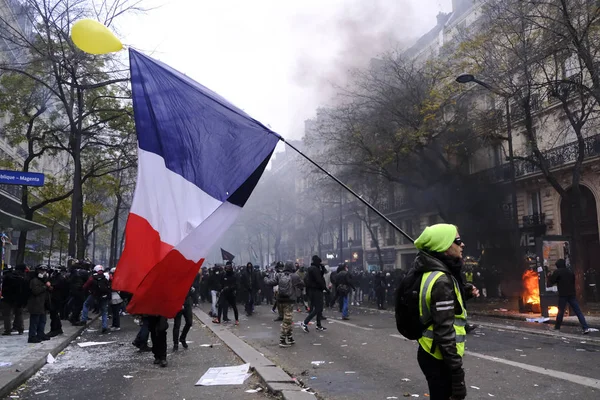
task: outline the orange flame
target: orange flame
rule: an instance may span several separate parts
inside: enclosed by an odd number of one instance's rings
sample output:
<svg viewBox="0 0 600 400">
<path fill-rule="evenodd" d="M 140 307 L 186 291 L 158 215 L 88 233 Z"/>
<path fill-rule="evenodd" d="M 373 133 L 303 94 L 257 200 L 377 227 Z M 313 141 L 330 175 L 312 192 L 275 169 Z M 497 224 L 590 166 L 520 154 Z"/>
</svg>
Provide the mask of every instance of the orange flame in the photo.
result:
<svg viewBox="0 0 600 400">
<path fill-rule="evenodd" d="M 552 317 L 553 317 L 557 316 L 558 312 L 558 307 L 554 306 L 550 306 L 549 308 L 548 306 L 548 315 Z"/>
<path fill-rule="evenodd" d="M 534 271 L 528 270 L 524 272 L 522 279 L 523 279 L 523 292 L 522 296 L 526 304 L 540 304 L 540 295 L 539 291 L 538 274 Z"/>
</svg>

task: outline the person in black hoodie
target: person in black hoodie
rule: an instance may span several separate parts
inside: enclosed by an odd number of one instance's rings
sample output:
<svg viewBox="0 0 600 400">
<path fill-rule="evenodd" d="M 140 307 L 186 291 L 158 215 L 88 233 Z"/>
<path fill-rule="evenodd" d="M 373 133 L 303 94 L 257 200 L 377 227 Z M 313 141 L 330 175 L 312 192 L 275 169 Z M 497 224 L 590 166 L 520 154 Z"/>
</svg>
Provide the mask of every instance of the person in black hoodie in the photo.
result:
<svg viewBox="0 0 600 400">
<path fill-rule="evenodd" d="M 226 307 L 228 306 L 233 309 L 235 320 L 235 325 L 239 325 L 239 317 L 236 302 L 237 280 L 233 268 L 232 262 L 228 261 L 225 268 L 225 273 L 222 278 L 221 284 L 222 288 L 219 298 L 218 316 L 213 319 L 213 323 L 219 324 L 221 321 L 221 316 L 226 313 Z M 223 319 L 227 321 L 227 318 Z"/>
<path fill-rule="evenodd" d="M 342 320 L 348 320 L 349 311 L 348 308 L 349 297 L 352 290 L 356 290 L 355 286 L 353 285 L 351 277 L 348 271 L 348 266 L 345 264 L 341 264 L 336 277 L 336 292 L 339 297 L 342 304 Z"/>
<path fill-rule="evenodd" d="M 256 275 L 254 272 L 253 263 L 248 262 L 245 270 L 242 275 L 242 285 L 245 290 L 246 298 L 245 305 L 245 309 L 247 316 L 251 316 L 254 310 L 254 299 L 259 288 L 259 283 Z"/>
<path fill-rule="evenodd" d="M 212 305 L 209 315 L 214 318 L 216 317 L 218 312 L 217 308 L 219 295 L 222 289 L 221 282 L 221 275 L 220 267 L 216 266 L 209 270 L 208 283 L 207 282 L 208 289 L 211 295 Z"/>
<path fill-rule="evenodd" d="M 549 286 L 558 285 L 559 298 L 558 307 L 559 308 L 554 329 L 556 330 L 560 330 L 564 315 L 565 309 L 567 304 L 571 305 L 571 306 L 578 318 L 583 330 L 584 335 L 598 330 L 589 327 L 576 299 L 575 276 L 572 270 L 566 266 L 566 263 L 564 259 L 560 259 L 556 261 L 556 269 L 549 278 L 548 283 Z"/>
<path fill-rule="evenodd" d="M 301 325 L 302 329 L 305 333 L 309 333 L 308 326 L 309 323 L 315 316 L 317 320 L 317 331 L 324 331 L 327 329 L 321 325 L 321 318 L 323 310 L 324 291 L 328 291 L 324 277 L 326 270 L 322 263 L 320 256 L 313 255 L 311 265 L 308 269 L 305 279 L 306 286 L 311 305 L 309 314 Z"/>
<path fill-rule="evenodd" d="M 173 351 L 177 351 L 179 342 L 182 344 L 183 348 L 187 349 L 188 347 L 186 340 L 187 335 L 192 326 L 193 321 L 192 308 L 196 289 L 194 285 L 192 285 L 184 301 L 182 308 L 174 318 L 173 331 Z M 180 336 L 179 334 L 182 316 L 185 320 L 185 324 Z"/>
<path fill-rule="evenodd" d="M 0 304 L 2 307 L 2 312 L 4 319 L 4 331 L 3 335 L 11 335 L 11 330 L 14 329 L 18 331 L 19 335 L 22 335 L 24 331 L 23 312 L 23 308 L 27 303 L 29 292 L 29 284 L 26 277 L 26 264 L 20 264 L 13 270 L 7 271 L 4 276 L 2 291 L 2 300 Z M 11 316 L 14 315 L 14 319 L 11 326 Z"/>
</svg>

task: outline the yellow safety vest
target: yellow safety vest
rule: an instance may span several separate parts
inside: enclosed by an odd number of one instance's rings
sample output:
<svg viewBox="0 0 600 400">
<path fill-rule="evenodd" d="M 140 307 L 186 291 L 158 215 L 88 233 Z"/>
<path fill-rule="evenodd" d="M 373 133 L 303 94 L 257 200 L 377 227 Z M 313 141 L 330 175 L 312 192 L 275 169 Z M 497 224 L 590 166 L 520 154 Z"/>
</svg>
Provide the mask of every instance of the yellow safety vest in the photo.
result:
<svg viewBox="0 0 600 400">
<path fill-rule="evenodd" d="M 471 272 L 466 272 L 465 275 L 467 282 L 472 283 L 473 283 L 473 273 Z"/>
<path fill-rule="evenodd" d="M 439 346 L 434 347 L 433 338 L 433 326 L 431 323 L 431 293 L 435 283 L 444 273 L 439 271 L 424 273 L 421 281 L 420 292 L 419 310 L 421 321 L 424 325 L 430 324 L 418 341 L 421 347 L 435 358 L 440 360 L 443 358 Z M 464 354 L 466 335 L 466 324 L 467 314 L 458 285 L 454 277 L 452 277 L 454 284 L 454 290 L 462 311 L 460 315 L 455 314 L 454 325 L 456 336 L 456 341 L 457 353 L 462 357 Z M 442 307 L 455 307 L 455 300 L 450 300 Z"/>
</svg>

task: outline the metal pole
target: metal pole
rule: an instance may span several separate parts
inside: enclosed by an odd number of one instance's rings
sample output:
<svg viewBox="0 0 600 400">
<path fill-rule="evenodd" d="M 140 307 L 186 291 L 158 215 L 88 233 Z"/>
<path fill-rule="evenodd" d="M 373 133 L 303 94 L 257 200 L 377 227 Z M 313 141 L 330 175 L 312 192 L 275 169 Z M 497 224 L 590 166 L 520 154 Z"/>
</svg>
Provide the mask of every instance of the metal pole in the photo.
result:
<svg viewBox="0 0 600 400">
<path fill-rule="evenodd" d="M 414 243 L 414 239 L 401 229 L 382 213 L 346 185 L 336 177 L 330 173 L 302 152 L 289 142 L 284 139 L 283 137 L 279 137 L 279 139 L 292 149 L 295 151 L 325 174 L 336 182 L 349 192 L 361 202 L 380 217 L 383 219 L 398 232 L 402 235 L 409 240 Z"/>
</svg>

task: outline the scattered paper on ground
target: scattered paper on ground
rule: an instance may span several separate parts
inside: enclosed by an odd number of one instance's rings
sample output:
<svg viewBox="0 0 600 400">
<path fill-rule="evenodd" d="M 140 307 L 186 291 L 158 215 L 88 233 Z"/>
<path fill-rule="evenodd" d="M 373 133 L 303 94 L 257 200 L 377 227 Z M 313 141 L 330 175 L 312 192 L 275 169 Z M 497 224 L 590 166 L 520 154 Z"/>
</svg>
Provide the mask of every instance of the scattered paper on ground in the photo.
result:
<svg viewBox="0 0 600 400">
<path fill-rule="evenodd" d="M 317 365 L 325 364 L 325 361 L 312 361 L 311 364 L 315 365 L 319 366 Z"/>
<path fill-rule="evenodd" d="M 401 380 L 405 382 L 409 382 L 411 380 L 408 378 L 402 378 Z"/>
<path fill-rule="evenodd" d="M 544 323 L 549 321 L 550 319 L 546 317 L 542 317 L 538 318 L 526 318 L 526 322 Z"/>
<path fill-rule="evenodd" d="M 492 394 L 488 393 L 488 396 L 492 397 L 496 397 Z"/>
<path fill-rule="evenodd" d="M 469 386 L 472 388 L 478 390 L 480 390 L 480 388 L 476 386 Z"/>
<path fill-rule="evenodd" d="M 357 372 L 353 371 L 346 371 L 345 374 L 354 374 Z"/>
<path fill-rule="evenodd" d="M 212 347 L 212 344 L 201 344 L 200 347 Z"/>
<path fill-rule="evenodd" d="M 78 343 L 78 346 L 83 348 L 84 347 L 96 346 L 114 343 L 117 341 L 110 341 L 108 342 L 86 342 Z"/>
<path fill-rule="evenodd" d="M 133 376 L 129 375 L 123 375 L 124 378 L 129 379 L 133 378 Z"/>
<path fill-rule="evenodd" d="M 243 384 L 246 379 L 252 375 L 248 373 L 251 364 L 244 364 L 239 366 L 223 367 L 209 368 L 207 372 L 196 382 L 195 386 L 235 385 Z"/>
<path fill-rule="evenodd" d="M 55 362 L 55 358 L 49 353 L 46 360 L 48 364 L 53 364 Z"/>
<path fill-rule="evenodd" d="M 262 388 L 258 387 L 260 388 L 246 390 L 245 392 L 248 393 L 256 393 L 262 391 Z"/>
<path fill-rule="evenodd" d="M 321 346 L 321 344 L 319 343 L 313 343 L 314 346 Z"/>
<path fill-rule="evenodd" d="M 12 362 L 0 362 L 0 367 L 2 367 L 11 366 L 12 364 Z"/>
<path fill-rule="evenodd" d="M 34 392 L 35 395 L 38 395 L 43 394 L 49 392 L 49 390 L 43 390 L 45 391 Z"/>
</svg>

